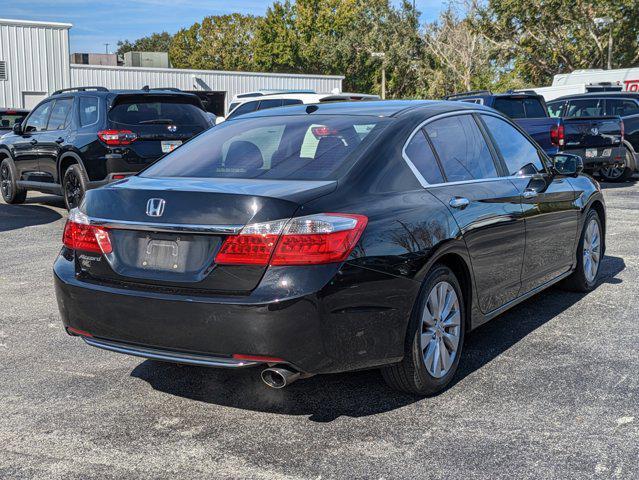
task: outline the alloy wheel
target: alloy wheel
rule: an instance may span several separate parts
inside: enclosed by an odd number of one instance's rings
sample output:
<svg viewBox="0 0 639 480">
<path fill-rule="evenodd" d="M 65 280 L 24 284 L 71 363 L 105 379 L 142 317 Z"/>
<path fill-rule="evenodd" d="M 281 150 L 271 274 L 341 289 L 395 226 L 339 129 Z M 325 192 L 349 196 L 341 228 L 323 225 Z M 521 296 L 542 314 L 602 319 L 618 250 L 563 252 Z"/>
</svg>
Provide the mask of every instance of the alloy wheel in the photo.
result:
<svg viewBox="0 0 639 480">
<path fill-rule="evenodd" d="M 1 166 L 0 171 L 0 189 L 3 197 L 7 199 L 10 198 L 12 191 L 12 184 L 11 173 L 9 167 L 6 163 Z"/>
<path fill-rule="evenodd" d="M 621 177 L 625 171 L 625 167 L 607 167 L 600 170 L 600 174 L 606 179 L 615 180 Z"/>
<path fill-rule="evenodd" d="M 422 315 L 422 326 L 420 343 L 424 363 L 430 375 L 436 378 L 442 378 L 449 372 L 455 360 L 458 351 L 461 333 L 461 316 L 459 299 L 454 288 L 450 283 L 443 281 L 436 284 L 429 293 Z"/>
<path fill-rule="evenodd" d="M 586 228 L 583 245 L 583 264 L 584 274 L 588 282 L 591 283 L 595 280 L 599 267 L 601 252 L 601 238 L 599 225 L 596 219 L 591 219 Z"/>
<path fill-rule="evenodd" d="M 79 179 L 73 172 L 69 172 L 66 176 L 64 188 L 67 202 L 69 209 L 74 208 L 78 206 L 82 198 L 82 187 Z"/>
</svg>

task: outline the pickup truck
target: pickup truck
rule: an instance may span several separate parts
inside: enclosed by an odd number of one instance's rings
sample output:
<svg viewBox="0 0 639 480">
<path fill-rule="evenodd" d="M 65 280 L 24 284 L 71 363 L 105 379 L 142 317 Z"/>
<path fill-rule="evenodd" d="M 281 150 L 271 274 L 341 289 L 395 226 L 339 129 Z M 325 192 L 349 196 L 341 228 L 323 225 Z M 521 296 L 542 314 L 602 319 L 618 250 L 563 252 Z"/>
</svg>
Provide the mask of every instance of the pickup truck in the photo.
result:
<svg viewBox="0 0 639 480">
<path fill-rule="evenodd" d="M 555 154 L 561 151 L 582 156 L 585 171 L 593 173 L 603 169 L 614 168 L 624 163 L 623 134 L 623 122 L 619 116 L 601 116 L 585 118 L 550 116 L 543 97 L 531 91 L 512 91 L 498 94 L 482 90 L 448 96 L 446 99 L 481 104 L 495 109 L 509 117 L 527 133 L 550 155 Z"/>
</svg>

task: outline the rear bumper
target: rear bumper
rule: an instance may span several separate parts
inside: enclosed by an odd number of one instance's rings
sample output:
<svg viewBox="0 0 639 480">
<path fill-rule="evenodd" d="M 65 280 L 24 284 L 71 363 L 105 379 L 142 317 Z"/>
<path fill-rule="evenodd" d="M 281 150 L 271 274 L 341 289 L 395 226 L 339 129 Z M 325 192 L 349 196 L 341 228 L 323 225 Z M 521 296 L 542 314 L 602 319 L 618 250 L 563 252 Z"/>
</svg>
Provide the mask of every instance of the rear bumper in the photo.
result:
<svg viewBox="0 0 639 480">
<path fill-rule="evenodd" d="M 419 289 L 419 283 L 346 265 L 341 267 L 333 265 L 287 269 L 286 277 L 298 287 L 287 287 L 288 297 L 274 286 L 285 278 L 281 271 L 268 272 L 258 288 L 246 296 L 205 298 L 126 289 L 86 282 L 76 277 L 73 261 L 60 255 L 54 266 L 56 297 L 64 326 L 88 332 L 92 337 L 84 337 L 85 341 L 94 346 L 122 353 L 169 361 L 221 367 L 251 366 L 246 363 L 239 365 L 232 359 L 233 354 L 256 355 L 280 358 L 299 371 L 310 373 L 326 373 L 368 368 L 399 361 L 403 355 L 405 334 L 412 303 Z"/>
<path fill-rule="evenodd" d="M 623 147 L 619 146 L 620 147 L 597 147 L 598 153 L 601 154 L 603 150 L 610 149 L 611 151 L 611 155 L 606 157 L 600 156 L 586 158 L 586 148 L 577 148 L 579 149 L 567 148 L 563 152 L 581 156 L 585 169 L 591 171 L 597 170 L 600 168 L 622 164 L 624 163 L 624 158 L 625 152 Z"/>
</svg>

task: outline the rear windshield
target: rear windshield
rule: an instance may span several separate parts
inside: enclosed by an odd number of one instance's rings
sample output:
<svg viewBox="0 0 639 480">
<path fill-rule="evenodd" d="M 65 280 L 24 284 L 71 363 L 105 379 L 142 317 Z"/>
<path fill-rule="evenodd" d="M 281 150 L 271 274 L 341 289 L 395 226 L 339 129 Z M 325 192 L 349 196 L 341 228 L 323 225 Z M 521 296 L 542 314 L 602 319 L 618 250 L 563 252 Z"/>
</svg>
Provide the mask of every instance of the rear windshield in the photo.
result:
<svg viewBox="0 0 639 480">
<path fill-rule="evenodd" d="M 16 122 L 20 122 L 26 117 L 27 113 L 0 113 L 0 130 L 9 130 L 13 128 L 13 126 Z"/>
<path fill-rule="evenodd" d="M 494 104 L 494 108 L 511 118 L 538 118 L 547 116 L 542 104 L 538 98 L 530 97 L 524 98 L 497 98 Z"/>
<path fill-rule="evenodd" d="M 110 111 L 108 117 L 110 121 L 119 124 L 136 125 L 171 124 L 185 126 L 197 126 L 205 128 L 209 126 L 203 110 L 190 103 L 185 103 L 180 99 L 167 98 L 165 99 L 149 98 L 147 99 L 138 97 L 119 101 Z"/>
<path fill-rule="evenodd" d="M 147 177 L 253 178 L 314 180 L 336 178 L 335 174 L 362 145 L 371 141 L 381 130 L 388 120 L 377 117 L 316 115 L 314 116 L 280 116 L 240 119 L 226 122 L 195 138 L 144 171 L 140 176 Z"/>
</svg>

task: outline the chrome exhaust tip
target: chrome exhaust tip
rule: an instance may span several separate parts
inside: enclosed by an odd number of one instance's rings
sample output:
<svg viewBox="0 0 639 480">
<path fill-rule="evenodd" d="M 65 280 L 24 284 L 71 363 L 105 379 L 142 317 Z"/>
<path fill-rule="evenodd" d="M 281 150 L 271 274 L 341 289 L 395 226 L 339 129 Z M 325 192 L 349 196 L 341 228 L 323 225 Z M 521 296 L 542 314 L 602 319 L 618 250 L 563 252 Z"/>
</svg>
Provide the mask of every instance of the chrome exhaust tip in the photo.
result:
<svg viewBox="0 0 639 480">
<path fill-rule="evenodd" d="M 300 372 L 293 371 L 283 367 L 273 367 L 262 370 L 261 375 L 262 381 L 268 386 L 272 388 L 279 389 L 284 388 L 300 378 L 301 376 Z"/>
</svg>

